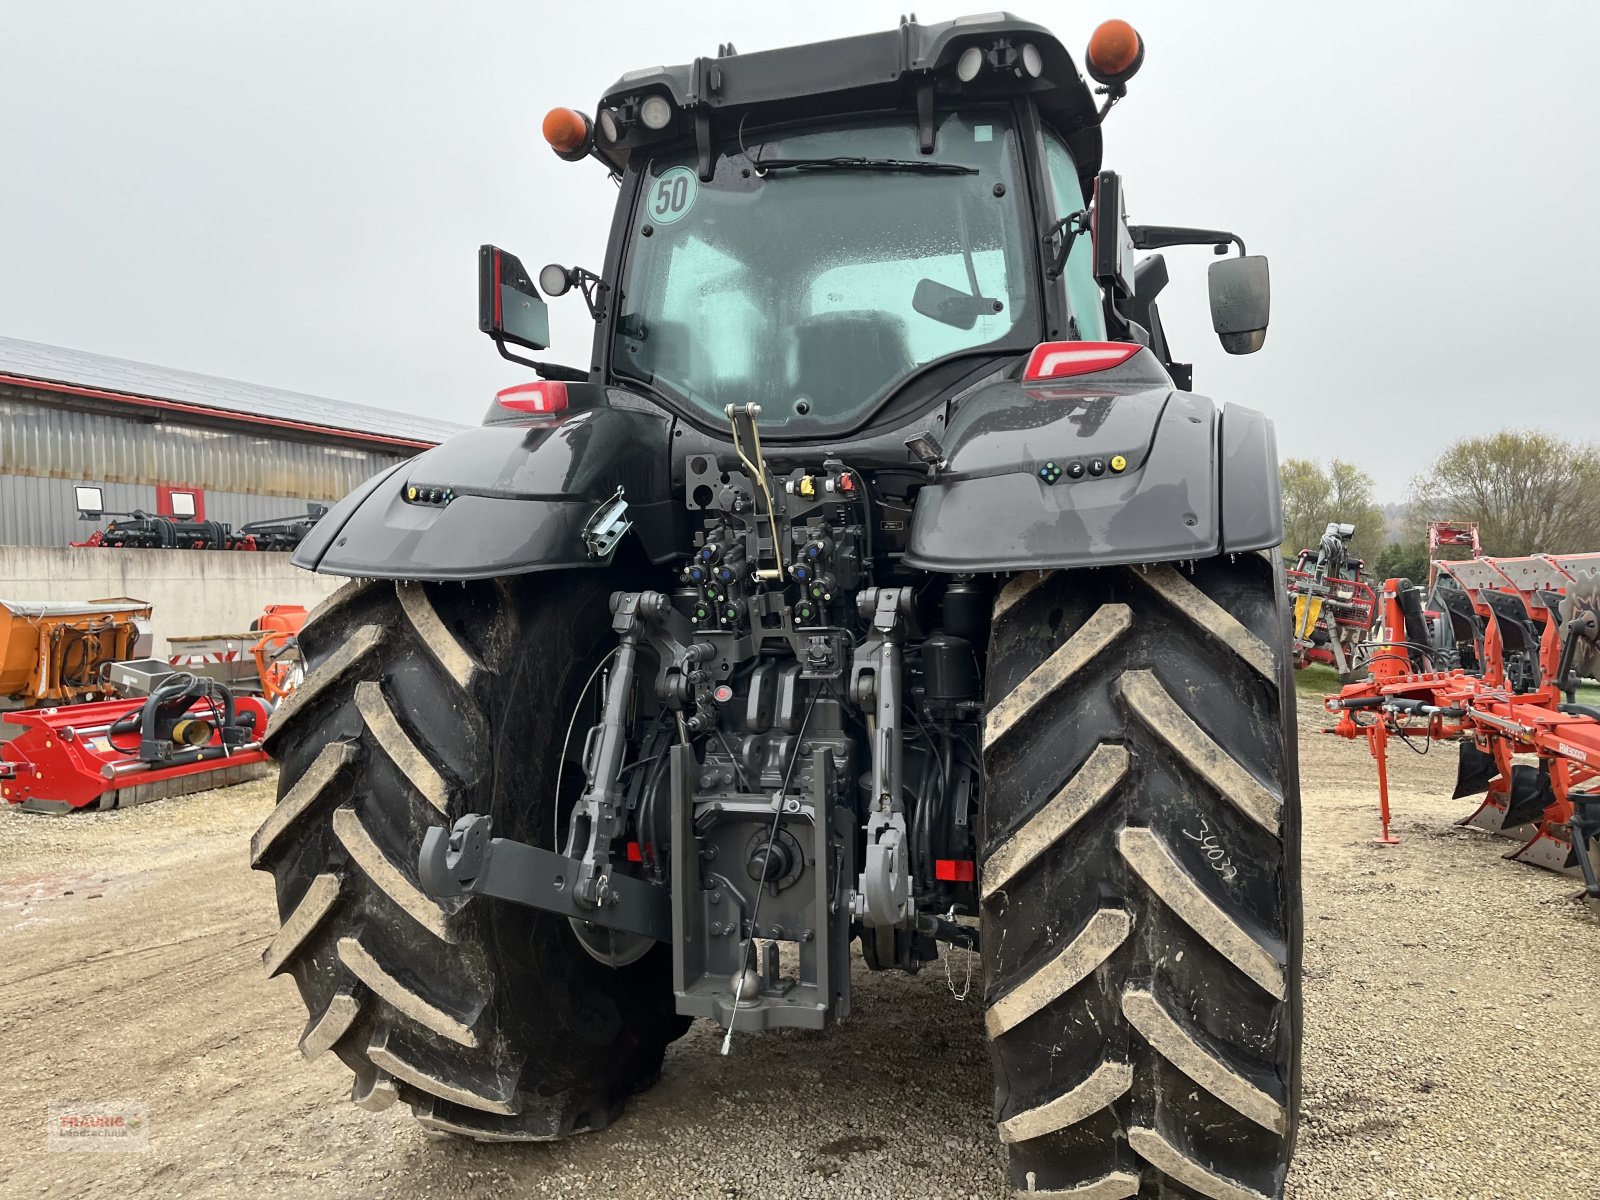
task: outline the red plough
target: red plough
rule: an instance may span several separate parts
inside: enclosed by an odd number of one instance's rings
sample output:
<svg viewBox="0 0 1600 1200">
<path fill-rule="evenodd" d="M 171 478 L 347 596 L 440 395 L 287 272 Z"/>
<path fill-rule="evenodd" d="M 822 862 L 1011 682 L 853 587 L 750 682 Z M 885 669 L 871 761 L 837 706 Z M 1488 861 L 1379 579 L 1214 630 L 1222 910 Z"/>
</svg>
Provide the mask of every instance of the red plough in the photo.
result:
<svg viewBox="0 0 1600 1200">
<path fill-rule="evenodd" d="M 1429 607 L 1407 580 L 1389 579 L 1383 586 L 1381 633 L 1367 657 L 1369 676 L 1326 701 L 1339 720 L 1329 733 L 1366 740 L 1378 767 L 1382 843 L 1392 844 L 1386 762 L 1388 739 L 1457 741 L 1461 749 L 1455 797 L 1484 793 L 1480 807 L 1460 822 L 1516 839 L 1522 844 L 1506 857 L 1581 877 L 1592 904 L 1600 899 L 1595 842 L 1600 836 L 1600 792 L 1587 788 L 1600 773 L 1600 710 L 1574 702 L 1577 679 L 1600 667 L 1600 576 L 1585 573 L 1600 556 L 1535 556 L 1517 559 L 1478 559 L 1437 564 L 1441 577 Z"/>
</svg>

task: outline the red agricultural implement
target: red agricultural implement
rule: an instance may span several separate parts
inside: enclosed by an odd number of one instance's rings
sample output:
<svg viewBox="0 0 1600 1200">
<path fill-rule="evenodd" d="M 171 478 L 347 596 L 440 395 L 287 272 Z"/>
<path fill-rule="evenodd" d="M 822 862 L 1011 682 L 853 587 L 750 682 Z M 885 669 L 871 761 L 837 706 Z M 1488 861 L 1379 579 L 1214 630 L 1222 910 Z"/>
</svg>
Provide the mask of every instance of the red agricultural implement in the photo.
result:
<svg viewBox="0 0 1600 1200">
<path fill-rule="evenodd" d="M 1435 520 L 1429 523 L 1427 534 L 1427 551 L 1430 568 L 1429 586 L 1430 591 L 1436 581 L 1438 564 L 1442 560 L 1470 560 L 1479 558 L 1481 554 L 1478 523 L 1473 521 Z"/>
<path fill-rule="evenodd" d="M 1376 597 L 1365 577 L 1363 561 L 1348 554 L 1348 543 L 1355 533 L 1354 525 L 1336 522 L 1328 524 L 1317 549 L 1302 549 L 1296 567 L 1285 573 L 1293 614 L 1293 661 L 1297 670 L 1315 662 L 1335 667 L 1344 682 L 1359 675 L 1359 650 L 1371 629 L 1377 608 Z"/>
<path fill-rule="evenodd" d="M 141 510 L 124 513 L 96 513 L 92 515 L 115 517 L 105 527 L 94 531 L 85 540 L 68 543 L 76 547 L 292 552 L 327 510 L 325 505 L 312 504 L 305 514 L 250 522 L 235 529 L 227 523 L 211 520 L 151 514 Z"/>
<path fill-rule="evenodd" d="M 0 745 L 0 797 L 28 811 L 57 813 L 86 808 L 110 809 L 238 783 L 265 773 L 267 758 L 260 745 L 271 708 L 258 697 L 237 696 L 213 681 L 184 674 L 163 680 L 149 696 L 5 713 L 0 720 L 21 730 Z"/>
<path fill-rule="evenodd" d="M 1579 677 L 1600 673 L 1600 573 L 1600 555 L 1441 561 L 1432 606 L 1424 606 L 1422 590 L 1399 578 L 1383 584 L 1380 637 L 1370 645 L 1367 679 L 1344 687 L 1326 706 L 1340 718 L 1331 732 L 1350 738 L 1364 737 L 1377 764 L 1382 828 L 1378 841 L 1392 844 L 1386 761 L 1388 739 L 1455 741 L 1461 746 L 1455 797 L 1483 794 L 1479 808 L 1459 822 L 1518 840 L 1519 846 L 1505 857 L 1581 877 L 1591 903 L 1600 903 L 1595 839 L 1600 836 L 1600 792 L 1590 787 L 1600 774 L 1600 710 L 1575 702 Z"/>
</svg>

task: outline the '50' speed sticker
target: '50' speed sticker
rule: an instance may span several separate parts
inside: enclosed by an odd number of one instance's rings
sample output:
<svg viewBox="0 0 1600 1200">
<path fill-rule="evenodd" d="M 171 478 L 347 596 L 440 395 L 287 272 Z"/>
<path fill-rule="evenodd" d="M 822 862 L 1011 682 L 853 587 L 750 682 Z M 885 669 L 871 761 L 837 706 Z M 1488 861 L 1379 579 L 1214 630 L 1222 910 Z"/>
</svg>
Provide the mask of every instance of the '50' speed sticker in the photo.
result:
<svg viewBox="0 0 1600 1200">
<path fill-rule="evenodd" d="M 671 224 L 682 218 L 692 207 L 696 199 L 699 185 L 698 178 L 692 169 L 680 166 L 668 169 L 648 187 L 646 206 L 646 219 L 657 224 Z"/>
</svg>

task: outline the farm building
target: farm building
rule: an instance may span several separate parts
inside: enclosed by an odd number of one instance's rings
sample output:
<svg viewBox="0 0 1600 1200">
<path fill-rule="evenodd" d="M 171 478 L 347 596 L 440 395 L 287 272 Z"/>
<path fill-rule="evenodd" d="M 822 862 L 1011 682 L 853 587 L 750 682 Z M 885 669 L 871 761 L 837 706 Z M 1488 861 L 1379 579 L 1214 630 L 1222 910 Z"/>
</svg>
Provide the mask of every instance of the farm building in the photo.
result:
<svg viewBox="0 0 1600 1200">
<path fill-rule="evenodd" d="M 367 477 L 442 440 L 462 428 L 452 423 L 0 336 L 0 545 L 58 547 L 86 538 L 97 524 L 78 518 L 79 488 L 97 488 L 105 513 L 141 510 L 151 514 L 225 522 L 231 526 L 306 513 L 310 504 L 330 505 Z"/>
</svg>

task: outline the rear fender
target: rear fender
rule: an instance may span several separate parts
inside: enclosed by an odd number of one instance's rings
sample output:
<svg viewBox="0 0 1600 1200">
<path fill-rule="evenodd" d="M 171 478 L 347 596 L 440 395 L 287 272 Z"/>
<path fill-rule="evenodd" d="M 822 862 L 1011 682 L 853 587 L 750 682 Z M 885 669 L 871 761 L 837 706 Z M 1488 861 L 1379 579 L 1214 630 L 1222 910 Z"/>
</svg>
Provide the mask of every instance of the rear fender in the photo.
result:
<svg viewBox="0 0 1600 1200">
<path fill-rule="evenodd" d="M 655 409 L 604 406 L 471 429 L 363 483 L 321 519 L 293 556 L 296 565 L 322 573 L 367 578 L 465 580 L 602 564 L 590 555 L 583 528 L 621 487 L 633 529 L 653 562 L 671 557 L 679 542 L 671 500 L 669 454 L 671 419 Z"/>
<path fill-rule="evenodd" d="M 949 425 L 946 469 L 917 495 L 905 565 L 942 572 L 980 572 L 1178 561 L 1275 546 L 1283 539 L 1276 456 L 1271 424 L 1258 412 L 1229 405 L 1220 412 L 1208 398 L 1176 390 L 1153 356 L 1144 350 L 1120 368 L 1047 386 L 1006 379 L 960 400 Z"/>
</svg>

